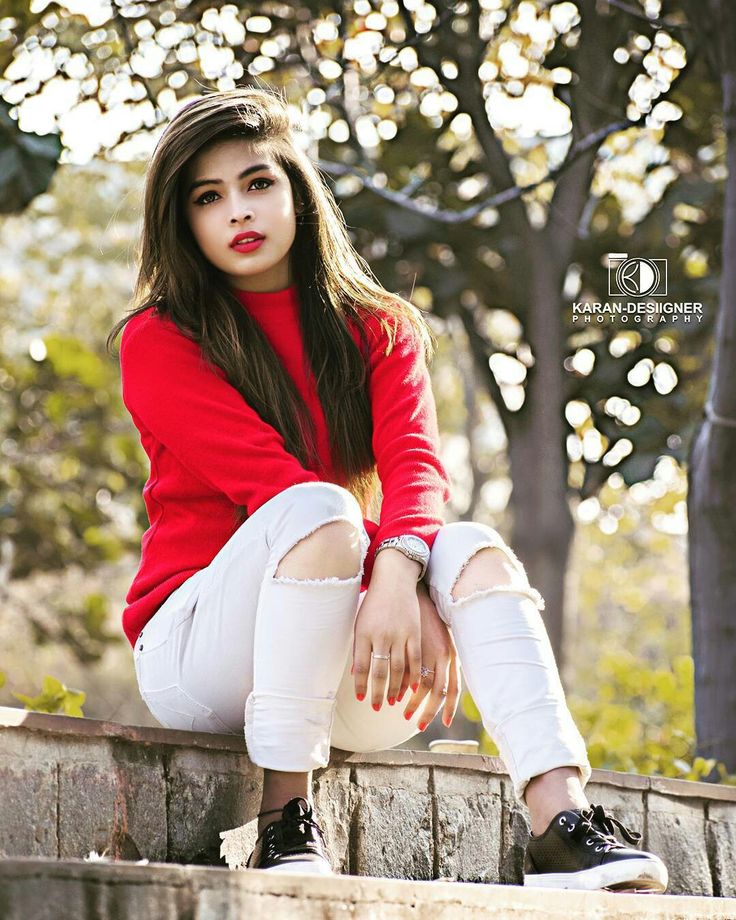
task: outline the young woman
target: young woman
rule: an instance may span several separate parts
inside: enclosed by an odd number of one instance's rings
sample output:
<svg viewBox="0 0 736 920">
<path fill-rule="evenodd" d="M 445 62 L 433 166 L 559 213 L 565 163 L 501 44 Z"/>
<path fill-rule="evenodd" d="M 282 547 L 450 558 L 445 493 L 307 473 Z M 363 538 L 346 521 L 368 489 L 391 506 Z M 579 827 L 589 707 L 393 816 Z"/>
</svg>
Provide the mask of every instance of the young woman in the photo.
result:
<svg viewBox="0 0 736 920">
<path fill-rule="evenodd" d="M 123 397 L 151 463 L 143 494 L 151 526 L 143 536 L 140 567 L 126 597 L 123 626 L 132 647 L 140 693 L 156 720 L 168 728 L 244 734 L 250 759 L 264 770 L 258 839 L 247 866 L 277 871 L 332 872 L 311 801 L 311 771 L 328 763 L 330 745 L 358 752 L 392 748 L 423 730 L 442 708 L 444 724 L 451 724 L 460 692 L 459 667 L 532 821 L 524 882 L 541 886 L 665 890 L 668 872 L 658 856 L 623 846 L 613 835 L 617 825 L 630 844 L 640 839 L 600 807 L 590 805 L 583 790 L 591 772 L 584 743 L 569 713 L 543 621 L 543 599 L 529 584 L 521 563 L 495 530 L 474 521 L 443 524 L 442 509 L 451 492 L 440 458 L 436 413 L 427 366 L 434 341 L 414 305 L 381 287 L 353 247 L 335 199 L 302 148 L 284 102 L 276 92 L 246 87 L 202 97 L 180 109 L 159 140 L 148 169 L 135 308 L 109 333 L 108 348 L 122 329 L 120 356 Z M 369 517 L 381 490 L 380 523 Z"/>
</svg>

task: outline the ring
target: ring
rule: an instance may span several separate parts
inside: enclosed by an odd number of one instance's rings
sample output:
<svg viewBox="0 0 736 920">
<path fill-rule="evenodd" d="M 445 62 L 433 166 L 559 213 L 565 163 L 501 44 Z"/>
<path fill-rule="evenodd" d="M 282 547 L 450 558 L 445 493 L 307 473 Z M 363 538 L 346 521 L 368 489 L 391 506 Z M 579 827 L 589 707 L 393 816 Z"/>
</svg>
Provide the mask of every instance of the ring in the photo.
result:
<svg viewBox="0 0 736 920">
<path fill-rule="evenodd" d="M 443 688 L 440 692 L 441 697 L 442 696 L 446 696 L 448 691 L 447 688 Z"/>
<path fill-rule="evenodd" d="M 430 674 L 434 674 L 434 669 L 431 669 L 421 665 L 420 670 L 420 676 L 422 677 L 427 676 Z"/>
<path fill-rule="evenodd" d="M 382 659 L 386 659 L 386 660 L 390 659 L 390 654 L 383 655 L 381 654 L 373 653 L 373 651 L 371 657 L 376 658 Z"/>
</svg>

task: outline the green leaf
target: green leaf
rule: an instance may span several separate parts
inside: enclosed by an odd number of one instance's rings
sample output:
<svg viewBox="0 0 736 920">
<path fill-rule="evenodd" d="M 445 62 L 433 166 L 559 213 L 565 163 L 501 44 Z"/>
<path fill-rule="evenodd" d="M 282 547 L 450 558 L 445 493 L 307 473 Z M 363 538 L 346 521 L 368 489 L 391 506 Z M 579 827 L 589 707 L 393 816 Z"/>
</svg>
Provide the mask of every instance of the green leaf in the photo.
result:
<svg viewBox="0 0 736 920">
<path fill-rule="evenodd" d="M 67 715 L 78 717 L 83 717 L 82 705 L 86 698 L 86 692 L 66 687 L 62 682 L 50 675 L 46 675 L 43 680 L 41 693 L 34 697 L 14 692 L 13 696 L 25 705 L 25 708 L 34 711 L 50 713 L 57 713 L 62 712 Z"/>
</svg>

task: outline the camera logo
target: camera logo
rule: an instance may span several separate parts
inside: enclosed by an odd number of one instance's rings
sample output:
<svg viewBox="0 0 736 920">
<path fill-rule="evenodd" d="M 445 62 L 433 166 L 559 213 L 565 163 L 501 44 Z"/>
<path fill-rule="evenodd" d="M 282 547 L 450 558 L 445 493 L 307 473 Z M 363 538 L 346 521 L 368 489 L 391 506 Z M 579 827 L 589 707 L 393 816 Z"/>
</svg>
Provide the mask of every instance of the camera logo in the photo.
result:
<svg viewBox="0 0 736 920">
<path fill-rule="evenodd" d="M 667 295 L 667 259 L 650 259 L 638 257 L 629 258 L 627 253 L 608 253 L 608 296 L 622 297 L 659 296 Z"/>
</svg>

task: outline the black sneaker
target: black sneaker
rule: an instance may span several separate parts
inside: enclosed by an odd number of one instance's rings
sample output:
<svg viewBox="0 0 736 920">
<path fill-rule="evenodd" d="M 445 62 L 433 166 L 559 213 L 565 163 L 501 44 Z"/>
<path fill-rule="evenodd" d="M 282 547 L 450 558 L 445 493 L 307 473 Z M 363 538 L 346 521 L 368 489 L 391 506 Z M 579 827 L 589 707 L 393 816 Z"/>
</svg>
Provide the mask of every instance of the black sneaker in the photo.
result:
<svg viewBox="0 0 736 920">
<path fill-rule="evenodd" d="M 281 811 L 282 817 L 268 824 L 258 838 L 246 864 L 246 868 L 255 868 L 273 871 L 307 873 L 321 875 L 334 875 L 327 852 L 323 832 L 313 818 L 312 807 L 304 797 L 296 797 L 287 802 Z"/>
<path fill-rule="evenodd" d="M 616 824 L 628 843 L 635 844 L 642 839 L 640 834 L 627 828 L 600 805 L 593 805 L 584 809 L 565 810 L 557 814 L 543 834 L 530 837 L 527 847 L 524 870 L 524 886 L 591 890 L 598 889 L 660 893 L 666 890 L 668 879 L 667 868 L 659 857 L 651 853 L 624 846 L 614 836 Z"/>
</svg>

